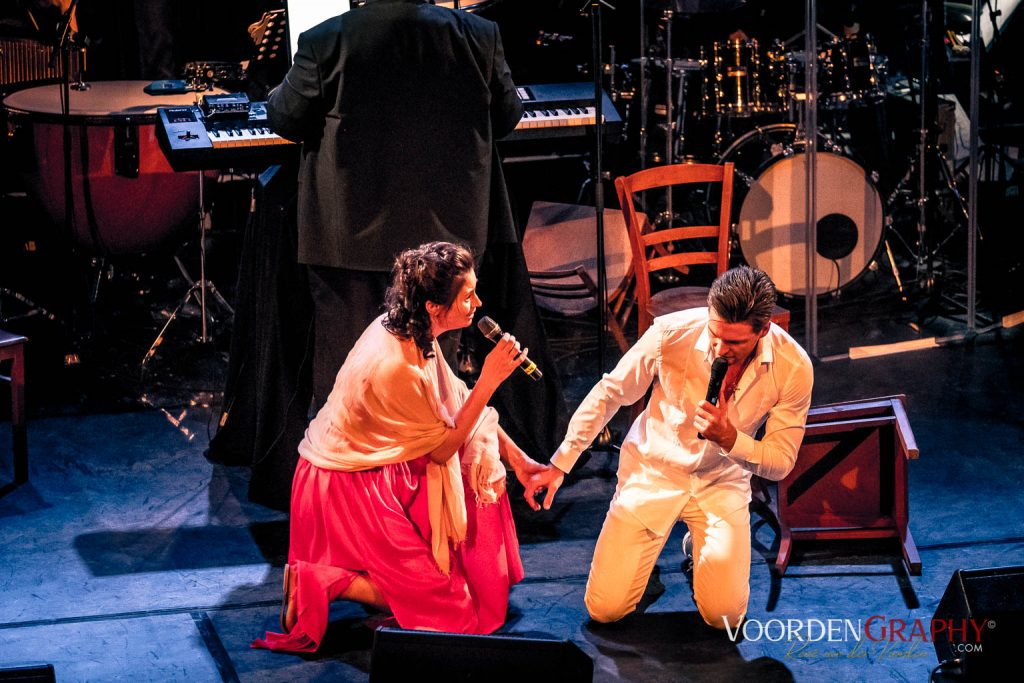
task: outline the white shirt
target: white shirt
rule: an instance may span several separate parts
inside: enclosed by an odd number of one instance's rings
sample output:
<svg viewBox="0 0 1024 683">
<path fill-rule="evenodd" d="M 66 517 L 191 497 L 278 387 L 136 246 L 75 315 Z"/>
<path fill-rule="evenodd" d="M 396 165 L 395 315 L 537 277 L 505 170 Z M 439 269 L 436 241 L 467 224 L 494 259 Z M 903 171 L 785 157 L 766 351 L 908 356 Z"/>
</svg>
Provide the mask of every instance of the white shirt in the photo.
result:
<svg viewBox="0 0 1024 683">
<path fill-rule="evenodd" d="M 773 480 L 783 479 L 794 467 L 811 399 L 813 372 L 808 354 L 774 322 L 755 348 L 754 357 L 742 375 L 728 407 L 728 418 L 738 432 L 734 447 L 727 452 L 713 442 L 699 439 L 693 423 L 697 404 L 706 397 L 713 354 L 707 323 L 708 309 L 699 307 L 659 317 L 609 374 L 593 387 L 571 418 L 565 439 L 550 461 L 566 473 L 619 409 L 641 399 L 653 383 L 652 396 L 644 411 L 632 425 L 621 447 L 615 504 L 630 510 L 652 533 L 668 534 L 691 495 L 708 514 L 723 516 L 749 503 L 751 473 Z M 759 442 L 752 437 L 763 423 L 767 431 Z"/>
</svg>

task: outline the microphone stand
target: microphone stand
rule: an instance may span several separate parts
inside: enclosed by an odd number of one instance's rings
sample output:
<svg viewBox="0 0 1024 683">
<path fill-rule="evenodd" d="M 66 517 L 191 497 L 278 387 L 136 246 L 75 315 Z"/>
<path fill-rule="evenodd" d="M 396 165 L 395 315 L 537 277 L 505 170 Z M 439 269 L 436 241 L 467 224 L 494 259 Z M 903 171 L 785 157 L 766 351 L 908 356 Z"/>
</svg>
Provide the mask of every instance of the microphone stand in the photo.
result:
<svg viewBox="0 0 1024 683">
<path fill-rule="evenodd" d="M 595 147 L 592 179 L 594 184 L 596 247 L 598 334 L 597 342 L 599 375 L 603 375 L 605 367 L 605 348 L 607 320 L 607 277 L 605 259 L 603 157 L 604 122 L 603 117 L 602 8 L 602 4 L 615 11 L 615 7 L 604 0 L 587 0 L 587 4 L 581 8 L 581 13 L 586 12 L 588 8 L 591 19 L 593 76 L 595 111 Z"/>
<path fill-rule="evenodd" d="M 72 0 L 68 10 L 62 15 L 57 28 L 57 42 L 54 58 L 60 58 L 61 76 L 61 113 L 62 119 L 65 207 L 65 228 L 70 239 L 74 232 L 73 223 L 73 209 L 71 159 L 70 99 L 71 41 L 71 24 L 79 0 Z"/>
</svg>

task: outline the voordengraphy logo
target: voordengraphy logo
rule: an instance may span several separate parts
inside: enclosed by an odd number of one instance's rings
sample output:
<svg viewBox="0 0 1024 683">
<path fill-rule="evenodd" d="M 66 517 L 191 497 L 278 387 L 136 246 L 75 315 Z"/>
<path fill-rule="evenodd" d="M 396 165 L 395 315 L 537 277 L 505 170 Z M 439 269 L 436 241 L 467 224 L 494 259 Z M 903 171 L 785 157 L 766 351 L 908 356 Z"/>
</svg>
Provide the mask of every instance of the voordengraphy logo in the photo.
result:
<svg viewBox="0 0 1024 683">
<path fill-rule="evenodd" d="M 737 629 L 732 629 L 725 618 L 722 619 L 728 636 L 735 643 L 741 632 L 745 641 L 788 642 L 792 641 L 813 642 L 839 642 L 860 641 L 863 634 L 863 622 L 840 619 L 770 619 L 764 622 L 757 619 L 746 619 Z"/>
<path fill-rule="evenodd" d="M 925 657 L 928 651 L 918 651 L 919 646 L 940 641 L 948 643 L 955 653 L 982 652 L 982 632 L 996 628 L 996 621 L 988 619 L 954 619 L 908 620 L 875 615 L 866 619 L 772 618 L 764 621 L 754 618 L 744 620 L 739 627 L 733 628 L 723 619 L 727 636 L 735 643 L 742 634 L 744 640 L 754 642 L 791 643 L 788 656 L 811 657 L 863 656 L 870 657 L 872 652 L 877 656 Z M 851 650 L 844 652 L 811 648 L 822 643 L 843 643 L 853 646 Z M 900 646 L 907 651 L 898 652 Z"/>
</svg>

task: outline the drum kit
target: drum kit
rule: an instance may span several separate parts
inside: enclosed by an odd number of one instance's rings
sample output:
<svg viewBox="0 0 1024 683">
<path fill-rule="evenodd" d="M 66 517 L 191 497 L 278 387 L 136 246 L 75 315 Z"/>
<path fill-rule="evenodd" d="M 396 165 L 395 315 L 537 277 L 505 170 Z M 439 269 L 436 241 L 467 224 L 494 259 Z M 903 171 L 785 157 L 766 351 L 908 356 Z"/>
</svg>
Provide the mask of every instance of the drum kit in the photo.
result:
<svg viewBox="0 0 1024 683">
<path fill-rule="evenodd" d="M 875 257 L 881 252 L 889 221 L 877 170 L 868 168 L 856 150 L 859 143 L 876 149 L 884 145 L 884 131 L 876 128 L 877 139 L 854 140 L 847 127 L 852 117 L 875 117 L 886 100 L 887 57 L 879 53 L 871 35 L 837 36 L 828 32 L 811 59 L 793 44 L 803 47 L 802 33 L 787 41 L 760 41 L 741 35 L 697 47 L 697 59 L 675 59 L 672 55 L 672 23 L 687 18 L 671 8 L 662 12 L 651 46 L 641 45 L 647 56 L 635 61 L 640 71 L 632 91 L 616 97 L 632 104 L 640 99 L 638 146 L 641 166 L 699 161 L 735 164 L 733 253 L 769 274 L 783 295 L 807 295 L 805 238 L 807 126 L 804 117 L 808 64 L 814 68 L 818 86 L 817 183 L 817 255 L 815 293 L 837 295 L 874 266 Z M 660 219 L 666 224 L 673 222 L 672 198 L 668 196 Z"/>
<path fill-rule="evenodd" d="M 764 47 L 756 40 L 734 40 L 714 41 L 708 50 L 701 48 L 702 84 L 702 114 L 706 116 L 747 117 L 760 114 L 779 114 L 796 115 L 796 104 L 805 99 L 804 89 L 806 56 L 803 52 L 787 49 L 783 41 L 776 39 Z M 846 38 L 834 36 L 821 47 L 816 58 L 820 107 L 825 110 L 840 110 L 852 106 L 877 102 L 884 98 L 883 87 L 887 60 L 877 52 L 871 36 L 854 36 Z"/>
</svg>

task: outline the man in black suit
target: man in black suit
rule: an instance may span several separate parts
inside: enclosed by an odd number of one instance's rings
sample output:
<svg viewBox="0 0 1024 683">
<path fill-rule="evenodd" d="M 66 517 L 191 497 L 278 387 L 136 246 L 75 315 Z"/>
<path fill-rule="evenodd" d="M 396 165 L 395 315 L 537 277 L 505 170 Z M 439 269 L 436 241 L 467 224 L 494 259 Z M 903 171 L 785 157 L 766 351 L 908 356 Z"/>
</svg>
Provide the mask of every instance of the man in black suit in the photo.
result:
<svg viewBox="0 0 1024 683">
<path fill-rule="evenodd" d="M 506 190 L 492 142 L 512 131 L 524 111 L 506 63 L 497 25 L 478 16 L 434 6 L 426 0 L 370 0 L 363 6 L 323 22 L 300 36 L 298 49 L 285 80 L 269 97 L 268 117 L 275 132 L 303 144 L 298 193 L 298 259 L 307 266 L 315 313 L 314 400 L 319 405 L 326 399 L 341 364 L 357 337 L 379 311 L 393 258 L 401 250 L 434 240 L 461 242 L 480 255 L 487 246 L 517 240 Z"/>
</svg>

